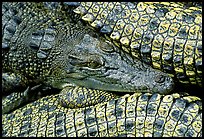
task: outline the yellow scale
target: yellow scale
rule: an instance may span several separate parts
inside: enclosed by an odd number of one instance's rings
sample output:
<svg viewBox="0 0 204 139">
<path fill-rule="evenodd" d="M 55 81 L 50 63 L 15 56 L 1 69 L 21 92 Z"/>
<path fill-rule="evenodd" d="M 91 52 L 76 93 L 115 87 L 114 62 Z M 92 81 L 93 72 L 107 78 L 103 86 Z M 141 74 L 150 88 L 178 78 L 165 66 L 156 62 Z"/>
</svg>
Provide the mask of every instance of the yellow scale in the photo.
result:
<svg viewBox="0 0 204 139">
<path fill-rule="evenodd" d="M 117 133 L 116 120 L 116 116 L 113 114 L 115 113 L 115 101 L 113 101 L 114 103 L 109 103 L 112 102 L 112 101 L 111 101 L 109 102 L 107 103 L 106 110 L 106 116 L 108 123 L 107 121 L 108 127 L 108 132 L 109 136 L 115 136 Z M 111 129 L 110 127 L 111 124 Z"/>
<path fill-rule="evenodd" d="M 129 122 L 133 123 L 133 128 L 132 126 L 131 131 L 133 132 L 127 131 L 128 137 L 132 137 L 131 136 L 135 137 L 136 135 L 135 136 L 136 130 L 136 113 L 135 109 L 137 105 L 137 99 L 139 95 L 140 97 L 141 93 L 136 93 L 134 94 L 129 97 L 128 96 L 126 107 L 126 118 L 127 116 L 126 121 L 126 123 Z"/>
<path fill-rule="evenodd" d="M 136 136 L 139 137 L 143 137 L 145 132 L 143 131 L 145 131 L 144 127 L 145 129 L 145 123 L 146 111 L 147 107 L 146 109 L 148 102 L 148 97 L 152 94 L 147 93 L 142 95 L 138 98 L 138 100 L 136 110 L 137 111 L 136 118 Z"/>
<path fill-rule="evenodd" d="M 120 114 L 121 115 L 118 115 L 116 120 L 117 124 L 117 128 L 118 134 L 126 134 L 125 127 L 125 106 L 126 100 L 125 100 L 127 96 L 128 96 L 130 95 L 126 95 L 124 96 L 119 99 L 118 100 L 116 105 L 116 109 L 117 107 L 116 113 L 118 113 L 118 109 L 119 111 L 121 108 L 122 112 L 120 110 Z"/>
<path fill-rule="evenodd" d="M 163 121 L 163 125 L 159 125 L 162 127 L 158 129 L 154 126 L 154 131 L 152 132 L 156 133 L 157 132 L 161 134 L 162 136 L 164 129 L 164 125 L 166 121 L 166 119 L 168 115 L 169 111 L 171 108 L 171 106 L 173 102 L 174 96 L 172 95 L 168 95 L 164 96 L 159 106 L 157 116 L 156 114 L 156 119 L 155 123 L 156 122 L 160 120 Z"/>
<path fill-rule="evenodd" d="M 164 138 L 165 137 L 168 136 L 172 136 L 174 132 L 175 128 L 174 130 L 175 125 L 177 125 L 178 121 L 186 106 L 186 102 L 181 98 L 182 99 L 177 99 L 173 104 L 169 113 L 166 119 L 166 122 L 164 127 L 165 129 L 163 133 Z M 174 117 L 175 115 L 175 113 L 177 117 Z M 172 116 L 173 114 L 174 116 Z"/>
<path fill-rule="evenodd" d="M 75 124 L 74 113 L 74 109 L 69 109 L 67 113 L 66 111 L 66 117 L 65 121 L 66 129 L 68 136 L 76 137 L 76 130 L 74 124 Z M 80 114 L 80 109 L 78 110 L 79 112 Z M 77 114 L 77 111 L 76 112 Z"/>
<path fill-rule="evenodd" d="M 159 94 L 153 94 L 157 96 L 152 100 L 152 96 L 150 99 L 148 103 L 147 110 L 147 115 L 145 121 L 145 127 L 144 136 L 147 137 L 152 137 L 153 135 L 153 129 L 155 128 L 153 128 L 155 120 L 156 120 L 156 115 L 158 111 L 158 107 L 160 103 L 161 99 L 161 95 Z M 148 108 L 151 107 L 151 109 Z M 152 111 L 149 111 L 150 110 Z"/>
<path fill-rule="evenodd" d="M 100 137 L 105 136 L 107 136 L 107 129 L 106 116 L 105 109 L 105 105 L 96 105 L 96 116 L 98 124 L 98 128 L 99 134 Z"/>
<path fill-rule="evenodd" d="M 193 133 L 192 137 L 195 137 L 201 132 L 202 128 L 202 113 L 200 113 L 196 118 L 192 124 L 190 125 L 186 134 L 188 134 L 189 131 L 192 135 Z"/>
<path fill-rule="evenodd" d="M 187 130 L 189 125 L 190 125 L 192 121 L 196 116 L 197 115 L 199 110 L 199 106 L 195 103 L 193 103 L 188 107 L 187 108 L 182 115 L 179 121 L 178 120 L 178 125 L 176 126 L 175 131 L 173 135 L 174 136 L 181 137 L 185 135 L 181 134 L 180 134 L 179 130 L 180 131 L 184 129 L 186 129 Z M 184 131 L 183 131 L 184 133 L 186 132 Z"/>
</svg>

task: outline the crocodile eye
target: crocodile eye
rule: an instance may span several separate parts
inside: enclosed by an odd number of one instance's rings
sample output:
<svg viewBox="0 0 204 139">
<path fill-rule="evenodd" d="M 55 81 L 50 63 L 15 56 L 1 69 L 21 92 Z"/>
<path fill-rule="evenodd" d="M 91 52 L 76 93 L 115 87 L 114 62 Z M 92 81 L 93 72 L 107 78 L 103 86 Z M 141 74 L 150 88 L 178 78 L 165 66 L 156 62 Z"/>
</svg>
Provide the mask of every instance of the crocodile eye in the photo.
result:
<svg viewBox="0 0 204 139">
<path fill-rule="evenodd" d="M 87 66 L 90 68 L 94 69 L 99 68 L 102 66 L 101 64 L 96 61 L 90 61 Z"/>
<path fill-rule="evenodd" d="M 101 58 L 97 56 L 90 56 L 88 62 L 87 63 L 87 67 L 94 69 L 99 68 L 103 65 L 103 62 Z"/>
<path fill-rule="evenodd" d="M 161 75 L 157 75 L 155 78 L 155 82 L 160 83 L 164 82 L 165 80 L 165 76 Z"/>
</svg>

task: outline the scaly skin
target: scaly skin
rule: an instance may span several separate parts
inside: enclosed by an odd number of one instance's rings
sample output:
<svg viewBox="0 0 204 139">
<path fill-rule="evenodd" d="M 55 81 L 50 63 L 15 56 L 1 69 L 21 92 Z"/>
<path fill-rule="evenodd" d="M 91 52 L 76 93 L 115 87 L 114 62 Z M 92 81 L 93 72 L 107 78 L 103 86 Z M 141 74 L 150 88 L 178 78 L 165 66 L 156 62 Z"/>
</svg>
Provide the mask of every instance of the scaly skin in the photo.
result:
<svg viewBox="0 0 204 139">
<path fill-rule="evenodd" d="M 128 95 L 102 103 L 96 105 L 83 108 L 71 109 L 62 107 L 59 100 L 61 98 L 58 94 L 45 97 L 31 103 L 8 114 L 4 114 L 2 118 L 2 136 L 31 137 L 82 137 L 86 136 L 107 137 L 119 136 L 136 137 L 161 137 L 159 136 L 168 137 L 193 137 L 202 136 L 202 104 L 199 98 L 191 96 L 180 96 L 179 94 L 165 95 L 145 93 L 146 94 L 136 93 L 132 95 Z M 83 90 L 83 88 L 77 88 L 77 91 Z M 94 91 L 89 89 L 86 91 Z"/>
<path fill-rule="evenodd" d="M 75 4 L 65 2 L 64 5 L 69 5 L 67 7 L 79 5 L 74 11 L 76 13 L 80 15 L 83 20 L 88 22 L 89 25 L 98 30 L 100 33 L 105 35 L 107 39 L 113 41 L 116 45 L 136 58 L 146 62 L 154 68 L 159 69 L 169 74 L 181 83 L 185 83 L 196 84 L 202 87 L 202 8 L 199 3 L 163 2 L 135 2 L 134 4 L 129 2 L 83 2 Z M 197 7 L 193 7 L 194 5 L 198 5 Z"/>
<path fill-rule="evenodd" d="M 3 72 L 11 72 L 23 76 L 23 79 L 29 84 L 36 84 L 45 83 L 54 87 L 61 89 L 68 83 L 80 86 L 97 89 L 124 92 L 132 92 L 142 90 L 147 90 L 150 92 L 158 92 L 163 94 L 168 93 L 173 89 L 173 80 L 168 75 L 157 70 L 155 70 L 138 60 L 133 60 L 129 55 L 122 52 L 110 42 L 106 41 L 91 30 L 80 24 L 72 24 L 65 15 L 65 13 L 57 10 L 46 10 L 41 3 L 3 3 L 3 17 L 2 15 L 3 23 L 2 28 L 3 32 L 2 43 L 2 54 Z"/>
<path fill-rule="evenodd" d="M 202 136 L 202 112 L 201 114 L 202 108 L 200 104 L 193 103 L 185 105 L 185 101 L 178 99 L 172 100 L 173 95 L 166 96 L 164 105 L 161 101 L 159 94 L 154 94 L 151 101 L 149 100 L 152 95 L 148 94 L 140 95 L 142 94 L 135 94 L 132 96 L 128 96 L 110 101 L 107 103 L 102 103 L 95 106 L 87 107 L 79 109 L 68 109 L 59 105 L 59 95 L 46 97 L 30 104 L 11 113 L 3 115 L 3 136 L 85 136 L 151 136 L 152 134 L 155 136 Z M 22 59 L 24 63 L 28 62 L 27 69 L 20 69 L 21 72 L 28 76 L 35 78 L 39 75 L 45 75 L 46 71 L 44 71 L 46 64 L 39 64 L 42 61 L 38 62 L 40 68 L 43 68 L 40 73 L 36 72 L 36 67 L 32 65 L 32 59 L 25 60 L 20 58 L 20 62 Z M 7 60 L 13 61 L 13 65 L 12 69 L 14 69 L 19 73 L 19 69 L 15 69 L 15 68 L 19 66 L 15 61 L 19 57 L 17 52 L 16 57 L 10 56 Z M 39 59 L 47 58 L 47 53 L 40 51 L 38 54 L 35 53 Z M 8 21 L 13 21 L 14 17 L 8 20 L 4 20 L 5 25 L 9 25 Z M 79 61 L 75 60 L 70 62 L 73 64 L 79 64 Z M 39 12 L 46 20 L 47 14 Z M 166 111 L 165 103 L 168 109 L 172 110 L 169 113 Z M 21 48 L 30 51 L 29 46 Z M 3 45 L 3 50 L 8 49 L 7 45 Z M 188 97 L 187 96 L 186 100 L 190 102 L 192 98 Z M 20 34 L 23 39 L 26 32 L 23 32 L 23 35 Z M 86 36 L 90 40 L 94 40 L 92 37 Z M 41 38 L 47 38 L 45 36 L 51 32 L 49 32 Z M 153 128 L 151 122 L 155 121 Z M 145 96 L 150 96 L 147 101 Z M 156 116 L 151 114 L 156 111 Z M 25 11 L 25 17 L 29 17 Z M 33 12 L 39 13 L 35 9 Z M 181 115 L 182 115 L 180 119 L 176 119 Z M 111 49 L 104 48 L 106 51 Z M 30 20 L 25 18 L 26 22 Z M 7 35 L 12 35 L 8 33 L 4 33 Z M 5 37 L 4 38 L 4 43 L 6 42 Z M 23 51 L 19 51 L 20 55 Z M 22 23 L 20 27 L 24 26 Z M 19 35 L 18 32 L 15 36 Z M 32 74 L 36 74 L 37 76 L 32 75 Z M 52 37 L 48 37 L 49 40 Z M 46 43 L 48 41 L 44 39 Z M 81 44 L 84 44 L 83 40 Z M 142 100 L 140 101 L 134 101 L 136 100 Z M 156 106 L 153 109 L 152 106 Z M 34 30 L 38 27 L 37 25 Z M 33 22 L 35 27 L 35 22 Z M 160 108 L 156 110 L 155 108 Z M 15 37 L 12 39 L 15 40 Z"/>
</svg>

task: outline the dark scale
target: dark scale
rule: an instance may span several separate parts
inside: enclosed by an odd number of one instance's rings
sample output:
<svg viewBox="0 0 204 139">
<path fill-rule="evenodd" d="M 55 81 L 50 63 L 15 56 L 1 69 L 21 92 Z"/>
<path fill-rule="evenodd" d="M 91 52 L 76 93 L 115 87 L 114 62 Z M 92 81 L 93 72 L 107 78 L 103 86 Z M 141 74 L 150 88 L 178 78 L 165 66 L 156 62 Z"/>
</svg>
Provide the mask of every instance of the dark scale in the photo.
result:
<svg viewBox="0 0 204 139">
<path fill-rule="evenodd" d="M 167 56 L 166 54 L 164 58 L 165 62 L 170 63 L 174 62 L 173 61 L 173 55 L 172 54 L 168 54 Z"/>
<path fill-rule="evenodd" d="M 48 108 L 49 110 L 49 105 L 47 104 L 45 104 L 39 108 L 39 111 L 43 111 L 47 112 Z"/>
<path fill-rule="evenodd" d="M 187 128 L 184 126 L 182 127 L 178 129 L 177 128 L 177 132 L 179 132 L 179 135 L 184 135 L 185 131 L 186 133 Z"/>
<path fill-rule="evenodd" d="M 168 12 L 170 11 L 166 8 L 158 8 L 155 13 L 156 16 L 159 17 L 164 17 L 167 12 Z"/>
<path fill-rule="evenodd" d="M 145 33 L 143 37 L 143 43 L 147 44 L 151 43 L 154 37 L 151 31 L 149 31 Z"/>
<path fill-rule="evenodd" d="M 77 104 L 82 104 L 85 98 L 85 95 L 83 94 L 78 94 L 77 100 Z M 68 98 L 70 98 L 69 96 Z"/>
<path fill-rule="evenodd" d="M 202 16 L 202 10 L 193 10 L 192 13 L 192 15 L 197 15 L 201 14 Z"/>
<path fill-rule="evenodd" d="M 48 120 L 54 118 L 55 118 L 55 114 L 53 113 L 51 113 L 50 115 L 49 113 Z M 48 112 L 50 112 L 49 110 Z"/>
<path fill-rule="evenodd" d="M 180 116 L 180 111 L 178 110 L 173 110 L 173 112 L 171 112 L 171 115 L 174 119 L 179 120 Z"/>
<path fill-rule="evenodd" d="M 187 33 L 188 30 L 186 26 L 182 26 L 184 27 L 181 27 L 178 33 L 178 37 L 181 38 L 187 39 L 188 37 L 188 31 Z"/>
<path fill-rule="evenodd" d="M 13 16 L 17 14 L 18 13 L 16 9 L 12 8 L 10 8 L 9 11 L 10 14 L 8 14 Z"/>
<path fill-rule="evenodd" d="M 152 95 L 149 101 L 150 102 L 155 102 L 157 99 L 159 95 L 159 94 L 156 93 Z"/>
<path fill-rule="evenodd" d="M 184 115 L 183 115 L 181 120 L 180 121 L 185 124 L 186 123 L 190 122 L 188 120 L 190 119 L 188 117 L 190 116 Z"/>
<path fill-rule="evenodd" d="M 156 30 L 159 26 L 160 22 L 159 18 L 155 17 L 156 18 L 153 18 L 150 20 L 149 27 L 150 30 Z"/>
<path fill-rule="evenodd" d="M 193 137 L 194 133 L 190 130 L 186 132 L 185 135 L 187 137 Z"/>
<path fill-rule="evenodd" d="M 24 116 L 29 115 L 32 113 L 32 109 L 30 108 L 26 110 L 23 114 Z"/>
<path fill-rule="evenodd" d="M 63 120 L 58 120 L 54 123 L 56 123 L 56 125 L 62 125 L 63 124 Z"/>
<path fill-rule="evenodd" d="M 120 133 L 122 134 L 119 133 L 117 137 L 127 137 L 127 133 Z"/>
<path fill-rule="evenodd" d="M 195 65 L 197 70 L 201 71 L 202 69 L 202 61 L 196 61 Z"/>
<path fill-rule="evenodd" d="M 37 53 L 37 57 L 41 59 L 44 59 L 48 57 L 48 55 L 45 51 L 39 50 Z"/>
<path fill-rule="evenodd" d="M 26 121 L 26 123 L 25 121 L 21 127 L 20 126 L 20 131 L 26 131 L 27 130 L 28 132 L 27 128 L 28 130 L 31 126 L 31 122 L 30 121 Z"/>
<path fill-rule="evenodd" d="M 48 112 L 52 112 L 52 111 L 56 110 L 57 107 L 55 105 L 51 105 L 53 106 L 49 107 Z"/>
<path fill-rule="evenodd" d="M 90 113 L 92 110 L 92 109 L 88 107 L 88 108 L 85 109 L 84 112 L 85 115 L 90 115 Z"/>
<path fill-rule="evenodd" d="M 192 24 L 195 19 L 195 17 L 189 14 L 185 14 L 187 15 L 182 15 L 182 19 L 189 24 Z"/>
<path fill-rule="evenodd" d="M 186 106 L 186 101 L 183 99 L 180 98 L 176 99 L 176 101 L 174 105 L 178 106 L 176 107 L 185 108 Z"/>
<path fill-rule="evenodd" d="M 132 131 L 133 126 L 134 128 L 134 123 L 131 121 L 126 121 L 125 127 L 126 131 Z"/>
<path fill-rule="evenodd" d="M 19 137 L 23 137 L 27 135 L 29 135 L 29 130 L 25 130 L 25 131 L 18 134 Z"/>
<path fill-rule="evenodd" d="M 8 26 L 7 25 L 6 29 L 8 32 L 9 33 L 13 35 L 15 33 L 16 29 L 16 27 L 12 25 Z M 11 22 L 11 24 L 12 24 L 12 23 Z"/>
<path fill-rule="evenodd" d="M 58 118 L 60 118 L 61 116 L 61 118 L 65 117 L 64 113 L 59 113 L 55 116 Z"/>
<path fill-rule="evenodd" d="M 29 45 L 30 47 L 31 48 L 35 50 L 38 50 L 39 49 L 39 45 L 35 42 L 37 41 L 31 41 Z M 39 42 L 40 42 L 40 41 L 39 40 Z"/>
<path fill-rule="evenodd" d="M 89 127 L 88 130 L 88 134 L 90 137 L 95 136 L 98 132 L 97 128 L 95 127 Z"/>
<path fill-rule="evenodd" d="M 115 115 L 117 118 L 122 116 L 123 110 L 122 108 L 116 106 L 115 110 L 116 108 Z"/>
<path fill-rule="evenodd" d="M 35 39 L 41 40 L 44 35 L 45 31 L 43 30 L 38 30 L 32 33 L 32 37 Z"/>
<path fill-rule="evenodd" d="M 3 138 L 4 137 L 7 136 L 7 130 L 3 130 L 2 133 Z"/>
<path fill-rule="evenodd" d="M 49 43 L 51 42 L 43 41 L 40 46 L 40 49 L 44 51 L 50 50 L 52 47 L 53 46 Z"/>
<path fill-rule="evenodd" d="M 59 128 L 57 129 L 56 130 L 56 134 L 57 136 L 61 136 L 61 135 L 65 134 L 65 130 L 63 128 Z"/>
<path fill-rule="evenodd" d="M 153 132 L 153 137 L 162 137 L 162 133 L 160 132 Z"/>
<path fill-rule="evenodd" d="M 17 16 L 14 16 L 13 19 L 13 20 L 18 26 L 22 21 L 21 17 Z"/>
<path fill-rule="evenodd" d="M 141 100 L 144 101 L 148 101 L 148 95 L 146 94 L 142 94 L 140 97 Z"/>
<path fill-rule="evenodd" d="M 162 119 L 156 119 L 156 121 L 154 123 L 154 128 L 158 130 L 161 130 L 163 128 L 164 124 L 164 120 Z"/>
<path fill-rule="evenodd" d="M 100 30 L 100 32 L 105 34 L 109 34 L 114 30 L 108 25 L 103 26 Z"/>
<path fill-rule="evenodd" d="M 177 79 L 182 80 L 180 81 L 184 81 L 188 80 L 188 78 L 184 73 L 177 73 L 176 75 Z"/>
<path fill-rule="evenodd" d="M 10 114 L 7 116 L 6 117 L 7 120 L 11 120 L 15 118 L 15 114 L 11 114 L 13 113 Z"/>
<path fill-rule="evenodd" d="M 156 110 L 157 105 L 155 104 L 149 104 L 147 110 L 147 114 L 151 115 L 154 114 L 155 114 L 155 113 L 157 109 Z"/>
<path fill-rule="evenodd" d="M 95 122 L 96 122 L 97 119 L 94 117 L 86 117 L 86 122 L 89 126 L 90 125 Z"/>
<path fill-rule="evenodd" d="M 107 126 L 109 126 L 107 128 L 109 129 L 116 128 L 116 121 L 110 122 L 112 121 L 109 121 Z"/>
</svg>

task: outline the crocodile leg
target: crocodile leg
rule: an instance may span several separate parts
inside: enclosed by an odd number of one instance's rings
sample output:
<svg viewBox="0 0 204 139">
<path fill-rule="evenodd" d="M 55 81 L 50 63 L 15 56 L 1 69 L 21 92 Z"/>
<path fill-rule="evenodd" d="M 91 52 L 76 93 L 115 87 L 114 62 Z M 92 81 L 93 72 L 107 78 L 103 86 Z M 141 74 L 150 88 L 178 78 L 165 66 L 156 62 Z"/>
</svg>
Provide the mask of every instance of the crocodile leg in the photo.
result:
<svg viewBox="0 0 204 139">
<path fill-rule="evenodd" d="M 45 96 L 53 94 L 59 93 L 59 90 L 54 89 L 50 87 L 39 84 L 40 85 L 31 86 L 33 87 L 29 86 L 23 91 L 13 89 L 15 90 L 15 91 L 9 94 L 5 95 L 2 96 L 2 114 L 11 112 L 12 111 L 16 109 L 34 101 Z"/>
<path fill-rule="evenodd" d="M 83 87 L 76 86 L 78 87 L 73 86 L 70 86 L 66 87 L 60 92 L 59 97 L 60 105 L 67 108 L 79 108 L 94 105 L 104 102 L 105 102 L 118 97 L 118 95 L 112 93 L 99 90 L 94 90 Z"/>
<path fill-rule="evenodd" d="M 12 91 L 13 90 L 20 90 L 20 88 L 23 88 L 24 89 L 26 85 L 27 84 L 23 81 L 26 81 L 26 79 L 24 79 L 21 75 L 7 72 L 3 72 L 2 75 L 2 91 L 3 95 L 5 95 Z"/>
</svg>

